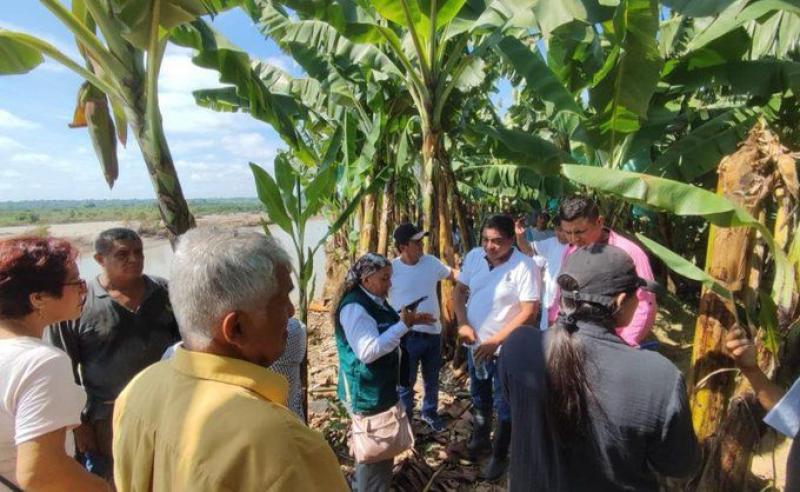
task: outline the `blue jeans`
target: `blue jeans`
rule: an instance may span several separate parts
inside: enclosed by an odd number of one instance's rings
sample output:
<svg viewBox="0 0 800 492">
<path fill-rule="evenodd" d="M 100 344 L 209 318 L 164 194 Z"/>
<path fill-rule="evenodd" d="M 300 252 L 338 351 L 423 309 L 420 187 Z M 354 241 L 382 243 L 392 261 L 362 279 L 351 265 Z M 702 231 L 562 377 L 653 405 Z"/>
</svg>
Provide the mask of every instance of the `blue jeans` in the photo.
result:
<svg viewBox="0 0 800 492">
<path fill-rule="evenodd" d="M 407 373 L 401 375 L 398 390 L 399 396 L 404 405 L 409 416 L 413 413 L 414 405 L 414 387 L 417 377 L 418 367 L 421 363 L 424 389 L 424 397 L 422 407 L 422 414 L 429 417 L 436 417 L 438 405 L 439 375 L 442 365 L 441 342 L 441 335 L 436 335 L 412 331 L 407 335 L 402 344 L 402 357 L 406 359 L 406 363 L 401 364 L 401 370 Z"/>
<path fill-rule="evenodd" d="M 470 392 L 474 409 L 481 411 L 485 415 L 490 415 L 493 407 L 499 422 L 510 422 L 511 418 L 511 414 L 509 405 L 503 397 L 501 385 L 497 368 L 497 357 L 493 357 L 488 361 L 485 362 L 489 377 L 484 380 L 478 379 L 475 374 L 474 366 L 471 351 L 467 351 L 467 360 L 470 378 Z"/>
</svg>

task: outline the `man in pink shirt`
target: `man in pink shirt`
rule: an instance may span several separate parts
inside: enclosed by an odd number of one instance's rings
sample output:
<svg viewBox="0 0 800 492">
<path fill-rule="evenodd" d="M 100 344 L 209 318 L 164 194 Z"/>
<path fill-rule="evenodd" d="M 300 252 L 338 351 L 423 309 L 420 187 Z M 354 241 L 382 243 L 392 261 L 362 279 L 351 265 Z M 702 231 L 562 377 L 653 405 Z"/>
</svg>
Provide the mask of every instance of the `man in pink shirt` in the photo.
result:
<svg viewBox="0 0 800 492">
<path fill-rule="evenodd" d="M 591 199 L 579 196 L 565 199 L 561 203 L 559 208 L 562 230 L 566 235 L 570 245 L 564 250 L 562 261 L 579 248 L 598 243 L 606 243 L 624 250 L 632 258 L 638 276 L 646 280 L 654 280 L 648 257 L 638 245 L 604 226 L 604 219 L 600 214 L 596 203 Z M 641 341 L 650 331 L 654 322 L 657 309 L 655 294 L 639 288 L 637 292 L 639 303 L 632 320 L 628 325 L 616 328 L 616 334 L 631 346 L 638 346 Z M 548 315 L 551 324 L 557 316 L 560 303 L 560 292 L 557 293 Z"/>
</svg>

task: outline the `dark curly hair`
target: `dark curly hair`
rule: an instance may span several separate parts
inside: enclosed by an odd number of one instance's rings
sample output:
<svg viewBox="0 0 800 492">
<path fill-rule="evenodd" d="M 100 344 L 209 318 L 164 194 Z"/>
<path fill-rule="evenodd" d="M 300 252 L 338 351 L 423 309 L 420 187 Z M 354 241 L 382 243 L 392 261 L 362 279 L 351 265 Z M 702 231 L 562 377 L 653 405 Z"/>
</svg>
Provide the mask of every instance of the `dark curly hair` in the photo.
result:
<svg viewBox="0 0 800 492">
<path fill-rule="evenodd" d="M 30 302 L 30 294 L 41 292 L 58 298 L 62 295 L 64 283 L 67 279 L 69 264 L 76 259 L 78 252 L 71 243 L 62 239 L 34 237 L 19 237 L 0 240 L 0 318 L 21 318 L 31 313 L 34 309 Z"/>
<path fill-rule="evenodd" d="M 564 199 L 559 206 L 559 217 L 561 221 L 572 221 L 582 217 L 593 221 L 599 217 L 599 209 L 596 203 L 591 198 L 580 196 L 574 196 Z"/>
</svg>

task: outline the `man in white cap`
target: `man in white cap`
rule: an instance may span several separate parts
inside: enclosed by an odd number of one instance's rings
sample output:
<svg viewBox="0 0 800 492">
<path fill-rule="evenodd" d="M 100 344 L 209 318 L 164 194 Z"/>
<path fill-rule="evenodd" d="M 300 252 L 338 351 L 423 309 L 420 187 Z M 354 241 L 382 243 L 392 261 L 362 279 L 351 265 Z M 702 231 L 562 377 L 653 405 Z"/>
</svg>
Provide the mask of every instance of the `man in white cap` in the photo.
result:
<svg viewBox="0 0 800 492">
<path fill-rule="evenodd" d="M 403 223 L 396 228 L 393 235 L 399 256 L 392 261 L 392 286 L 389 293 L 389 302 L 396 309 L 400 309 L 423 297 L 417 308 L 419 312 L 431 313 L 437 320 L 440 314 L 437 292 L 437 282 L 447 279 L 454 282 L 457 272 L 444 264 L 435 256 L 423 254 L 421 241 L 428 233 L 409 223 Z M 416 381 L 418 368 L 421 364 L 424 389 L 421 419 L 435 431 L 442 431 L 444 426 L 437 412 L 438 404 L 439 374 L 442 365 L 441 344 L 441 324 L 437 321 L 431 324 L 414 325 L 404 339 L 401 346 L 403 352 L 400 383 L 398 393 L 410 416 L 414 410 L 414 386 Z"/>
</svg>

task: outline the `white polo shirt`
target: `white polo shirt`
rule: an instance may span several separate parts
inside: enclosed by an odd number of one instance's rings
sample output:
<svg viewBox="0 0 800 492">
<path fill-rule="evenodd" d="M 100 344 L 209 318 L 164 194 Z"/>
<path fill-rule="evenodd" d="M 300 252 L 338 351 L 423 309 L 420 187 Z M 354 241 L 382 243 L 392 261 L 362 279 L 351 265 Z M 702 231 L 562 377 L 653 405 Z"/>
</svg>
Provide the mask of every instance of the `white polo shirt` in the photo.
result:
<svg viewBox="0 0 800 492">
<path fill-rule="evenodd" d="M 540 271 L 531 258 L 514 249 L 507 261 L 490 270 L 485 253 L 481 247 L 477 247 L 468 253 L 464 260 L 462 269 L 458 277 L 458 281 L 468 287 L 470 291 L 467 306 L 467 321 L 477 332 L 479 339 L 483 341 L 498 333 L 503 326 L 521 311 L 521 302 L 536 301 L 540 300 Z"/>
<path fill-rule="evenodd" d="M 440 313 L 437 292 L 437 286 L 438 282 L 449 277 L 451 270 L 433 255 L 423 255 L 415 265 L 407 265 L 398 257 L 392 261 L 392 286 L 389 292 L 389 304 L 396 309 L 400 309 L 424 295 L 428 298 L 420 303 L 416 311 L 420 313 L 429 313 L 438 319 L 435 323 L 428 325 L 414 325 L 411 330 L 435 335 L 441 333 L 441 325 L 438 320 Z"/>
</svg>

